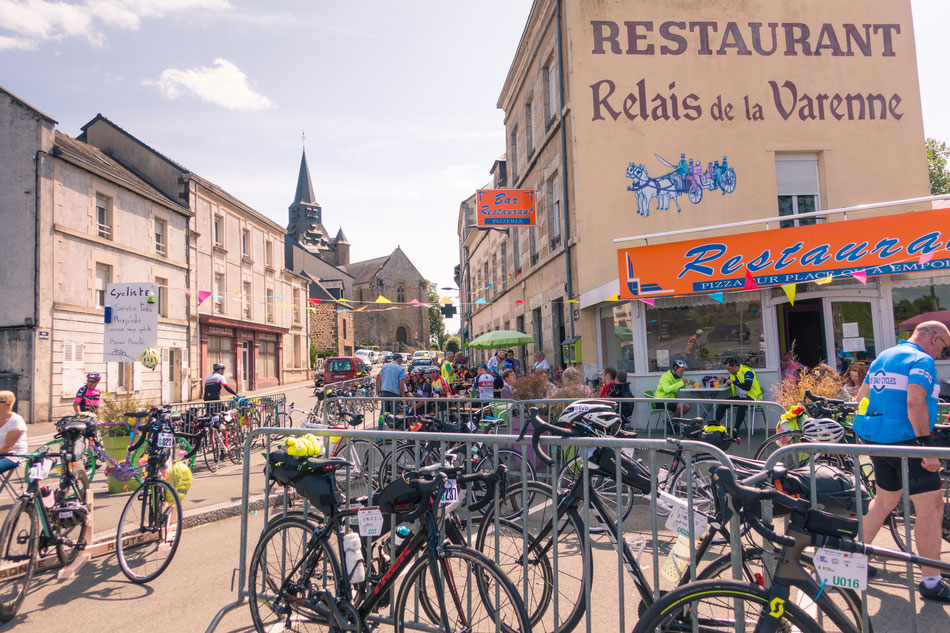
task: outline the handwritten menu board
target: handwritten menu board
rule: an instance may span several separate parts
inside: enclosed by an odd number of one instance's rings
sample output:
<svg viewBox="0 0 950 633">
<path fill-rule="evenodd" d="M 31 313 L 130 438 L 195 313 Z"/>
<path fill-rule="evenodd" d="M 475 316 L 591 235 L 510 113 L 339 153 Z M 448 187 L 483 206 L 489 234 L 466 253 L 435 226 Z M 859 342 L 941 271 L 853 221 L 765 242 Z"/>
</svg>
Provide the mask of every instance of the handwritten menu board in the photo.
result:
<svg viewBox="0 0 950 633">
<path fill-rule="evenodd" d="M 103 361 L 108 362 L 138 362 L 143 349 L 157 346 L 157 327 L 158 309 L 156 285 L 152 283 L 110 283 L 107 288 L 105 310 Z"/>
</svg>

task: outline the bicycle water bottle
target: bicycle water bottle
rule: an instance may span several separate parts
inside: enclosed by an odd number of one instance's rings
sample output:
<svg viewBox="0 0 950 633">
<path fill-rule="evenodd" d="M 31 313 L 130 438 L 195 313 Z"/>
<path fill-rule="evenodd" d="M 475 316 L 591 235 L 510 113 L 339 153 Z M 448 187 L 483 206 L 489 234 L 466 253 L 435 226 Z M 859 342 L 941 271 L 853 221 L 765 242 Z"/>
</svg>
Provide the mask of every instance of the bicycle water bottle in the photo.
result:
<svg viewBox="0 0 950 633">
<path fill-rule="evenodd" d="M 410 528 L 406 525 L 401 525 L 396 528 L 394 541 L 395 543 L 395 554 L 397 558 L 408 545 L 412 534 Z"/>
<path fill-rule="evenodd" d="M 54 499 L 53 494 L 51 489 L 43 485 L 40 490 L 41 497 L 43 505 L 47 509 L 51 509 L 54 504 Z"/>
<path fill-rule="evenodd" d="M 361 544 L 360 537 L 356 532 L 348 532 L 344 537 L 343 541 L 346 572 L 350 583 L 356 584 L 365 581 L 365 569 Z"/>
<path fill-rule="evenodd" d="M 689 536 L 679 533 L 671 551 L 665 561 L 662 570 L 664 575 L 674 581 L 679 581 L 685 571 L 689 568 L 689 558 L 690 554 L 689 541 Z"/>
</svg>

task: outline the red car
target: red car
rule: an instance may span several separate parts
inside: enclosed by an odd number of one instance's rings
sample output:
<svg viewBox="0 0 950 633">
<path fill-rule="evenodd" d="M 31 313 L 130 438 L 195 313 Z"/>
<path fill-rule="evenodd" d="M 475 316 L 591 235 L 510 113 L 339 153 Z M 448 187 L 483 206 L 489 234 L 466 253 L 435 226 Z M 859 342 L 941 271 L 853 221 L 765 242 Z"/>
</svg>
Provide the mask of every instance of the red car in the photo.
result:
<svg viewBox="0 0 950 633">
<path fill-rule="evenodd" d="M 327 384 L 360 378 L 364 377 L 369 375 L 369 370 L 363 361 L 357 357 L 333 357 L 326 360 L 324 367 L 324 382 Z"/>
</svg>

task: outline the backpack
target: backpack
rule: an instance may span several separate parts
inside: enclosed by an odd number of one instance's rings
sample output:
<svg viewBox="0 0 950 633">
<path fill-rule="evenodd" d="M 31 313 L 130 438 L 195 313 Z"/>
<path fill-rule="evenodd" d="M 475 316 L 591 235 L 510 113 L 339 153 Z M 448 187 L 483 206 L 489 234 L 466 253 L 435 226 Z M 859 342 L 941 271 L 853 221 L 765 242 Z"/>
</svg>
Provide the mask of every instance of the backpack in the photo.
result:
<svg viewBox="0 0 950 633">
<path fill-rule="evenodd" d="M 176 461 L 168 473 L 166 480 L 175 490 L 180 500 L 183 500 L 189 490 L 193 480 L 193 475 L 186 462 L 182 461 Z M 173 503 L 170 493 L 166 493 L 166 499 L 168 503 Z"/>
</svg>

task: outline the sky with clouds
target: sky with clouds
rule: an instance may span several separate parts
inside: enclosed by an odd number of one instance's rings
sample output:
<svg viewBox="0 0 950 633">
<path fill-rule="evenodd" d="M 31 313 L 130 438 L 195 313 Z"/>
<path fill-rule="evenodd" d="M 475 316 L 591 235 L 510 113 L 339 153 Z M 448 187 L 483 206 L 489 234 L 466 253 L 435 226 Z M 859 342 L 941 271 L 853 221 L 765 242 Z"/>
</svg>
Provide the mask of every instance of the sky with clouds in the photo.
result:
<svg viewBox="0 0 950 633">
<path fill-rule="evenodd" d="M 59 130 L 71 135 L 100 112 L 150 145 L 285 226 L 295 187 L 303 132 L 315 191 L 331 234 L 341 225 L 350 242 L 353 261 L 385 255 L 399 244 L 426 277 L 445 287 L 452 285 L 452 271 L 459 258 L 456 228 L 459 203 L 488 181 L 491 164 L 506 148 L 502 114 L 495 106 L 531 6 L 531 0 L 482 0 L 458 3 L 439 0 L 333 2 L 308 0 L 0 0 L 0 85 L 59 121 Z M 945 30 L 950 23 L 950 0 L 912 0 L 926 135 L 950 142 Z"/>
</svg>

